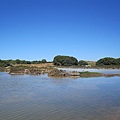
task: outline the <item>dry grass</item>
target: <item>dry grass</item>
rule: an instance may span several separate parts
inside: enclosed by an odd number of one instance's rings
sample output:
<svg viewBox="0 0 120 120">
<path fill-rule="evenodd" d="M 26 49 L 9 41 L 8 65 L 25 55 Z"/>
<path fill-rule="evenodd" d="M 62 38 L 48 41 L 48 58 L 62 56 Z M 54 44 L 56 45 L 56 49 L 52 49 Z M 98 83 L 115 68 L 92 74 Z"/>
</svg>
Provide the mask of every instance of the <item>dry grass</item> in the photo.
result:
<svg viewBox="0 0 120 120">
<path fill-rule="evenodd" d="M 89 65 L 94 66 L 96 66 L 96 61 L 87 61 Z"/>
<path fill-rule="evenodd" d="M 14 66 L 23 66 L 36 67 L 53 67 L 54 66 L 53 63 L 42 63 L 38 64 L 18 64 Z"/>
</svg>

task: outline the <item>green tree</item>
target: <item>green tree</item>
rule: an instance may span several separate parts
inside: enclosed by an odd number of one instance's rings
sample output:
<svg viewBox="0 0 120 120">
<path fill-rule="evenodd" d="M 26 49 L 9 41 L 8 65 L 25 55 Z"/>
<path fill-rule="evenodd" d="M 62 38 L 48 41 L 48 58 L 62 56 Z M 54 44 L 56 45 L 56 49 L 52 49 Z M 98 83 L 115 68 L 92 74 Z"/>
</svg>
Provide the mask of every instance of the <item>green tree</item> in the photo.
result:
<svg viewBox="0 0 120 120">
<path fill-rule="evenodd" d="M 47 63 L 46 59 L 42 59 L 41 62 L 43 63 Z"/>
<path fill-rule="evenodd" d="M 119 58 L 116 60 L 118 66 L 119 64 L 120 66 L 120 58 Z"/>
<path fill-rule="evenodd" d="M 18 59 L 16 59 L 16 64 L 20 64 L 21 61 Z"/>
<path fill-rule="evenodd" d="M 118 63 L 119 59 L 117 62 L 117 59 L 109 57 L 107 57 L 99 59 L 96 63 L 97 66 L 110 65 L 117 65 L 119 62 Z"/>
<path fill-rule="evenodd" d="M 78 60 L 74 57 L 69 56 L 65 56 L 57 55 L 59 56 L 55 56 L 53 61 L 54 65 L 61 66 L 67 66 L 78 65 Z"/>
<path fill-rule="evenodd" d="M 0 67 L 5 67 L 10 66 L 10 61 L 8 60 L 0 60 Z"/>
<path fill-rule="evenodd" d="M 82 60 L 81 59 L 78 63 L 79 66 L 89 65 L 88 64 L 86 61 Z"/>
</svg>

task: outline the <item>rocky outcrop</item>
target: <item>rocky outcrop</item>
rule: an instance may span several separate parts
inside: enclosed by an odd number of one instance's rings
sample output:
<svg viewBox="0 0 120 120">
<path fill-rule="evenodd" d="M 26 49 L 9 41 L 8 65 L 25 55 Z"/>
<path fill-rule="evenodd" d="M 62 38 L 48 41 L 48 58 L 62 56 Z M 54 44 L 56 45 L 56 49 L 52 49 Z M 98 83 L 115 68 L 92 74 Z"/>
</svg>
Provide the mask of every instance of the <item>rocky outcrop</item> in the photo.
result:
<svg viewBox="0 0 120 120">
<path fill-rule="evenodd" d="M 75 71 L 71 72 L 67 72 L 63 70 L 54 69 L 52 70 L 48 73 L 48 76 L 57 77 L 66 77 L 75 76 L 79 76 L 80 74 L 80 73 Z"/>
<path fill-rule="evenodd" d="M 109 77 L 120 76 L 120 74 L 104 74 L 105 77 Z"/>
<path fill-rule="evenodd" d="M 20 75 L 24 74 L 24 69 L 22 68 L 17 69 L 19 68 L 12 68 L 9 70 L 9 74 L 14 75 Z"/>
<path fill-rule="evenodd" d="M 73 71 L 68 73 L 70 76 L 80 76 L 80 73 L 76 71 Z"/>
<path fill-rule="evenodd" d="M 102 76 L 106 77 L 119 76 L 120 76 L 120 74 L 106 74 L 95 72 L 91 72 L 87 71 L 81 72 L 74 71 L 68 72 L 64 70 L 52 69 L 54 70 L 51 70 L 48 74 L 48 76 L 53 77 L 102 77 Z"/>
<path fill-rule="evenodd" d="M 66 72 L 62 70 L 54 69 L 52 70 L 48 73 L 48 76 L 61 77 L 66 77 L 70 75 Z"/>
<path fill-rule="evenodd" d="M 48 73 L 50 70 L 46 68 L 32 68 L 34 67 L 29 68 L 17 67 L 19 68 L 15 67 L 12 67 L 9 71 L 8 73 L 12 75 L 20 75 L 24 74 L 37 75 Z"/>
<path fill-rule="evenodd" d="M 20 75 L 24 74 L 37 75 L 43 74 L 47 73 L 49 75 L 47 76 L 54 77 L 99 77 L 103 76 L 108 77 L 116 76 L 120 76 L 120 74 L 105 74 L 94 72 L 87 72 L 89 71 L 80 72 L 74 71 L 68 72 L 64 70 L 59 70 L 56 68 L 42 68 L 32 67 L 28 68 L 18 67 L 12 67 L 8 69 L 7 69 L 6 73 L 7 72 L 12 75 Z"/>
</svg>

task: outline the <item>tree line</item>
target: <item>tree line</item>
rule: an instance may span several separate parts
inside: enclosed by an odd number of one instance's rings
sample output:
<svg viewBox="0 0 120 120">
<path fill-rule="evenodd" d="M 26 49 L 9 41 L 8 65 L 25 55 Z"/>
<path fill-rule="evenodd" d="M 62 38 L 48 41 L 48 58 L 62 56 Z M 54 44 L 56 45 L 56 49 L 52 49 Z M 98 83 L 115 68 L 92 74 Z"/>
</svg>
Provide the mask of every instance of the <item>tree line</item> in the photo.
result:
<svg viewBox="0 0 120 120">
<path fill-rule="evenodd" d="M 90 64 L 88 62 L 84 60 L 79 60 L 78 62 L 77 58 L 76 58 L 72 56 L 68 56 L 58 55 L 54 57 L 53 61 L 52 61 L 55 66 L 86 66 Z M 0 67 L 4 67 L 11 66 L 15 64 L 37 64 L 44 63 L 48 63 L 46 60 L 46 59 L 31 61 L 22 60 L 18 59 L 14 60 L 10 59 L 11 60 L 1 60 L 0 58 Z M 97 61 L 96 62 L 96 66 L 114 66 L 112 65 L 116 66 L 120 66 L 120 58 L 116 58 L 106 57 L 104 58 L 102 58 Z"/>
<path fill-rule="evenodd" d="M 78 61 L 75 57 L 65 56 L 57 55 L 59 56 L 55 56 L 53 61 L 54 65 L 59 66 L 75 66 L 73 65 L 78 66 L 85 66 L 89 65 L 87 61 L 83 60 Z M 120 66 L 120 58 L 116 58 L 106 57 L 104 58 L 102 58 L 97 61 L 96 62 L 96 66 L 114 66 L 112 65 L 116 66 Z"/>
<path fill-rule="evenodd" d="M 46 59 L 39 60 L 31 61 L 22 60 L 18 59 L 14 60 L 10 59 L 11 60 L 1 60 L 0 58 L 0 67 L 4 67 L 11 66 L 17 64 L 34 64 L 47 63 Z"/>
</svg>

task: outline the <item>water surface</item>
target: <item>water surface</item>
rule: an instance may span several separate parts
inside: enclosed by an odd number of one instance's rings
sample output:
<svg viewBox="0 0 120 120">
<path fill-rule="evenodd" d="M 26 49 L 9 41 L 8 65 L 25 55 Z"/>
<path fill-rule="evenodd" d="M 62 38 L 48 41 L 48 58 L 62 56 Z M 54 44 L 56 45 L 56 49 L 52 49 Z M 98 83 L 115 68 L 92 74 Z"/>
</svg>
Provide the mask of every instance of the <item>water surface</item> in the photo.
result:
<svg viewBox="0 0 120 120">
<path fill-rule="evenodd" d="M 86 69 L 78 68 L 57 68 L 60 70 L 65 70 L 69 72 L 70 71 L 75 71 L 82 72 L 86 71 L 93 72 L 97 72 L 107 74 L 120 74 L 120 69 L 95 69 L 87 68 L 89 69 L 85 68 Z"/>
<path fill-rule="evenodd" d="M 46 75 L 37 76 L 23 75 L 18 75 L 14 76 L 4 73 L 0 73 L 0 120 L 120 120 L 120 77 L 113 77 L 85 78 L 79 78 L 75 79 L 71 78 L 50 78 Z"/>
</svg>

